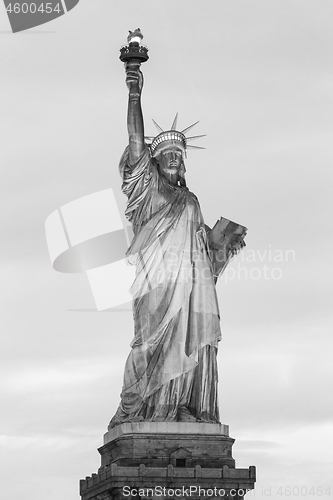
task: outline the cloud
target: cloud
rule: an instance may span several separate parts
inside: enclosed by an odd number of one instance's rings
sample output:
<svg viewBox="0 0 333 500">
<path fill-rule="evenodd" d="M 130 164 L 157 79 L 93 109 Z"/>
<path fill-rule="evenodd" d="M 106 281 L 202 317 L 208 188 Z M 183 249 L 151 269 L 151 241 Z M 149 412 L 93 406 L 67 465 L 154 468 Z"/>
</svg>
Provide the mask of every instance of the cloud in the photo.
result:
<svg viewBox="0 0 333 500">
<path fill-rule="evenodd" d="M 27 394 L 36 392 L 60 390 L 65 388 L 68 392 L 88 384 L 95 384 L 97 380 L 104 379 L 119 369 L 116 362 L 110 365 L 110 358 L 100 359 L 95 361 L 78 359 L 68 360 L 53 366 L 27 366 L 23 369 L 10 373 L 6 373 L 2 381 L 4 389 L 8 392 L 27 395 Z"/>
<path fill-rule="evenodd" d="M 51 449 L 53 453 L 65 450 L 77 446 L 77 444 L 82 442 L 82 437 L 68 436 L 64 436 L 62 433 L 56 436 L 40 435 L 27 436 L 21 435 L 0 435 L 0 444 L 3 449 L 20 450 L 34 449 L 35 452 L 44 452 Z"/>
</svg>

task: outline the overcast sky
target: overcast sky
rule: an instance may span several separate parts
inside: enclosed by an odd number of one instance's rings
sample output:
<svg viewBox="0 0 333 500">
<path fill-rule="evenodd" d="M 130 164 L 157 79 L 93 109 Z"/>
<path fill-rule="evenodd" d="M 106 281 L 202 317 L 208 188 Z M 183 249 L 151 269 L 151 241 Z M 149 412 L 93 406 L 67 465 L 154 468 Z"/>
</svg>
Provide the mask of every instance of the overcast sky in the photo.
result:
<svg viewBox="0 0 333 500">
<path fill-rule="evenodd" d="M 13 36 L 4 7 L 0 8 L 1 88 L 1 262 L 1 409 L 0 416 L 1 498 L 8 500 L 77 500 L 79 479 L 98 470 L 102 436 L 118 405 L 124 366 L 133 332 L 132 315 L 128 306 L 97 313 L 86 275 L 58 273 L 51 268 L 43 224 L 50 213 L 66 203 L 109 187 L 120 194 L 118 162 L 127 141 L 126 124 L 127 91 L 118 52 L 130 29 L 141 28 L 151 58 L 143 67 L 145 78 L 143 106 L 147 135 L 156 134 L 151 118 L 167 129 L 178 110 L 180 129 L 200 119 L 193 133 L 208 135 L 199 143 L 207 149 L 187 154 L 187 184 L 198 197 L 207 223 L 212 226 L 221 215 L 249 227 L 246 251 L 231 264 L 229 275 L 218 284 L 223 339 L 219 352 L 221 421 L 230 425 L 230 435 L 235 438 L 234 453 L 237 467 L 257 466 L 256 498 L 264 497 L 262 488 L 271 488 L 271 499 L 283 498 L 276 493 L 287 486 L 304 487 L 302 498 L 314 499 L 310 488 L 333 486 L 332 317 L 332 205 L 333 5 L 331 0 L 140 0 L 82 0 L 72 11 L 50 23 Z M 122 211 L 126 200 L 119 194 Z"/>
</svg>

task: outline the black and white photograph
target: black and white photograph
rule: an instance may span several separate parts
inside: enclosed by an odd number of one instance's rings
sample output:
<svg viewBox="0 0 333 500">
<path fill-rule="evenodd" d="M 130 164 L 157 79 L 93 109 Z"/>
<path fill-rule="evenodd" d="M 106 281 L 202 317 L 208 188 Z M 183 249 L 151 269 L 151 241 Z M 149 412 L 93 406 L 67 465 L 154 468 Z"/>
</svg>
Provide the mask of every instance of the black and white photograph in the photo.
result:
<svg viewBox="0 0 333 500">
<path fill-rule="evenodd" d="M 0 456 L 2 473 L 0 495 L 5 500 L 177 500 L 233 500 L 330 500 L 333 496 L 333 338 L 332 280 L 333 96 L 333 3 L 329 0 L 55 0 L 5 0 L 0 2 L 1 108 L 1 299 Z"/>
</svg>

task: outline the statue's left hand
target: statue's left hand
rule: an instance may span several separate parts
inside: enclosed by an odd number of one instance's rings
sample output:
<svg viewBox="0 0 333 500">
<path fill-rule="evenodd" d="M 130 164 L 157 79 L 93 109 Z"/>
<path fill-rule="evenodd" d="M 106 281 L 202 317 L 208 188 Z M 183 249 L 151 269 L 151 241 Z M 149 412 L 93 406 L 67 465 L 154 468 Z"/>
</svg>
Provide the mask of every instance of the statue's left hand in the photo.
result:
<svg viewBox="0 0 333 500">
<path fill-rule="evenodd" d="M 232 246 L 230 246 L 230 251 L 232 255 L 232 256 L 237 255 L 240 251 L 240 250 L 246 246 L 246 244 L 242 236 L 241 235 L 238 239 L 233 242 Z"/>
</svg>

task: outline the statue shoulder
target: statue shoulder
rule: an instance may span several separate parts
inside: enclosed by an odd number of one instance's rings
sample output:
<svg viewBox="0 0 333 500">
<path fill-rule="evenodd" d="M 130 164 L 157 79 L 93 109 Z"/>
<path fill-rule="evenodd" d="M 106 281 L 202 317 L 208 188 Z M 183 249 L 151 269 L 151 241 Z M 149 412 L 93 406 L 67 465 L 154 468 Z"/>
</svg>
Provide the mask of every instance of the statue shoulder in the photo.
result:
<svg viewBox="0 0 333 500">
<path fill-rule="evenodd" d="M 136 174 L 145 170 L 149 170 L 152 168 L 152 164 L 153 158 L 152 160 L 150 149 L 148 145 L 146 145 L 144 150 L 136 162 L 132 164 L 130 162 L 129 151 L 129 147 L 127 146 L 124 151 L 121 158 L 119 163 L 119 167 L 120 175 L 123 177 L 125 173 L 130 175 L 131 173 Z"/>
</svg>

